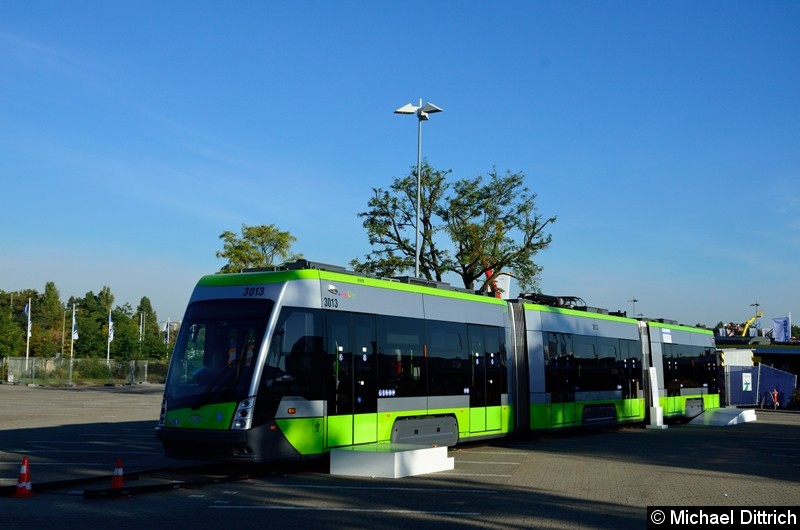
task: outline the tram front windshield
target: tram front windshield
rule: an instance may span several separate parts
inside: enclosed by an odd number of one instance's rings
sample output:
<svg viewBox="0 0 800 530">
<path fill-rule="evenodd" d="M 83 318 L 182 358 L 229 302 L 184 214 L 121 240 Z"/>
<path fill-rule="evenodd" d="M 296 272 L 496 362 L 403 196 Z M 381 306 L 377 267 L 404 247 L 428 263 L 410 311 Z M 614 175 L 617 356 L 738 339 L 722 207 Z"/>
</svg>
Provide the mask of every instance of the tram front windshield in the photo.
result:
<svg viewBox="0 0 800 530">
<path fill-rule="evenodd" d="M 172 406 L 192 405 L 197 406 L 213 402 L 239 401 L 247 397 L 254 368 L 264 335 L 265 327 L 274 304 L 271 300 L 249 299 L 245 300 L 212 300 L 195 302 L 189 305 L 176 342 L 165 388 L 165 396 Z"/>
</svg>

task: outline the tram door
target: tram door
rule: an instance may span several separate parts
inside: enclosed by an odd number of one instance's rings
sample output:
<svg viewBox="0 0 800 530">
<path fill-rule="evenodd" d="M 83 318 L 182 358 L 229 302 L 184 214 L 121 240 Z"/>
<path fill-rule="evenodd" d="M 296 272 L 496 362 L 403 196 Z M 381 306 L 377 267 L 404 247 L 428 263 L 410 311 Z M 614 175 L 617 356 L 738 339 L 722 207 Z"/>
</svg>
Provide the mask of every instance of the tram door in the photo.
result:
<svg viewBox="0 0 800 530">
<path fill-rule="evenodd" d="M 470 432 L 478 432 L 496 430 L 500 430 L 502 417 L 501 404 L 501 396 L 505 388 L 505 362 L 499 332 L 496 328 L 486 326 L 470 325 L 468 329 L 468 336 L 472 368 L 470 394 Z"/>
<path fill-rule="evenodd" d="M 328 313 L 327 328 L 327 342 L 328 375 L 326 388 L 327 400 L 327 446 L 332 447 L 373 442 L 377 441 L 377 407 L 375 317 L 370 315 L 343 313 Z"/>
</svg>

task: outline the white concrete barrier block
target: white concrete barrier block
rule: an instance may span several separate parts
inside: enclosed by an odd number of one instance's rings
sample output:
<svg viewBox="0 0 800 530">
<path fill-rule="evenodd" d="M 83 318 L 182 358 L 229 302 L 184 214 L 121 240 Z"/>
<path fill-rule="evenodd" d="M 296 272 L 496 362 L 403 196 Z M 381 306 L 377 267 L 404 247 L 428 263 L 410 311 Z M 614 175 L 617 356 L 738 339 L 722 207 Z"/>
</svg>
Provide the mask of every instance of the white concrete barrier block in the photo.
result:
<svg viewBox="0 0 800 530">
<path fill-rule="evenodd" d="M 454 458 L 448 457 L 447 447 L 429 447 L 416 445 L 396 444 L 371 444 L 333 449 L 330 454 L 330 473 L 334 475 L 343 475 L 369 477 L 398 478 L 454 469 Z"/>
</svg>

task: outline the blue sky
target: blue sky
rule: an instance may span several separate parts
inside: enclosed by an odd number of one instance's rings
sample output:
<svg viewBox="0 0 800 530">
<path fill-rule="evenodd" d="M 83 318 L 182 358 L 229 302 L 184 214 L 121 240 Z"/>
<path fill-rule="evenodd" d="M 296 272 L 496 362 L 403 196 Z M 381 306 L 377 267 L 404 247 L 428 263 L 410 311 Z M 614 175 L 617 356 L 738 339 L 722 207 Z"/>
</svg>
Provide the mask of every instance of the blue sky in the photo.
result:
<svg viewBox="0 0 800 530">
<path fill-rule="evenodd" d="M 793 1 L 354 2 L 170 1 L 4 1 L 0 6 L 0 178 L 3 191 L 0 212 L 0 289 L 10 291 L 56 283 L 63 300 L 110 287 L 118 305 L 148 296 L 161 320 L 180 318 L 197 277 L 219 270 L 220 233 L 247 225 L 274 224 L 298 238 L 293 249 L 316 261 L 343 264 L 370 251 L 359 218 L 374 187 L 385 188 L 417 164 L 417 120 L 392 111 L 419 98 L 445 109 L 423 124 L 422 154 L 435 169 L 451 169 L 455 178 L 472 178 L 492 170 L 523 172 L 542 216 L 557 216 L 552 247 L 539 255 L 543 293 L 577 295 L 595 307 L 634 311 L 687 324 L 746 321 L 757 302 L 766 319 L 800 312 L 800 3 Z"/>
</svg>

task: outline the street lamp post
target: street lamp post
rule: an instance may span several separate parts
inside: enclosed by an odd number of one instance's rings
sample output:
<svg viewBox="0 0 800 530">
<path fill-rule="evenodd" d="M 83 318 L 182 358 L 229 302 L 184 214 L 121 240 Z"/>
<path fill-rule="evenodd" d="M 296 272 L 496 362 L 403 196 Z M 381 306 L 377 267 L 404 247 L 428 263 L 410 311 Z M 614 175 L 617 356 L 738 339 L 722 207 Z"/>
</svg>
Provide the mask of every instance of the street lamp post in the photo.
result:
<svg viewBox="0 0 800 530">
<path fill-rule="evenodd" d="M 632 299 L 628 301 L 632 303 L 632 314 L 633 318 L 636 318 L 636 314 L 635 307 L 636 302 L 640 300 L 633 298 Z"/>
<path fill-rule="evenodd" d="M 758 309 L 761 304 L 757 302 L 750 304 L 751 307 L 755 307 L 754 316 L 756 327 L 756 329 L 758 329 L 760 325 L 760 321 L 759 319 L 761 315 L 759 313 Z"/>
<path fill-rule="evenodd" d="M 418 119 L 417 179 L 416 202 L 416 225 L 415 248 L 415 277 L 419 278 L 420 246 L 420 212 L 421 190 L 421 148 L 422 142 L 421 138 L 422 126 L 422 121 L 427 121 L 431 113 L 442 112 L 442 109 L 430 103 L 426 103 L 423 107 L 422 99 L 420 98 L 418 107 L 410 103 L 394 111 L 398 114 L 416 114 Z"/>
<path fill-rule="evenodd" d="M 74 386 L 72 381 L 73 377 L 74 349 L 74 342 L 76 339 L 78 334 L 77 330 L 76 317 L 76 304 L 73 303 L 72 312 L 71 338 L 70 347 L 69 381 L 68 386 Z"/>
</svg>

